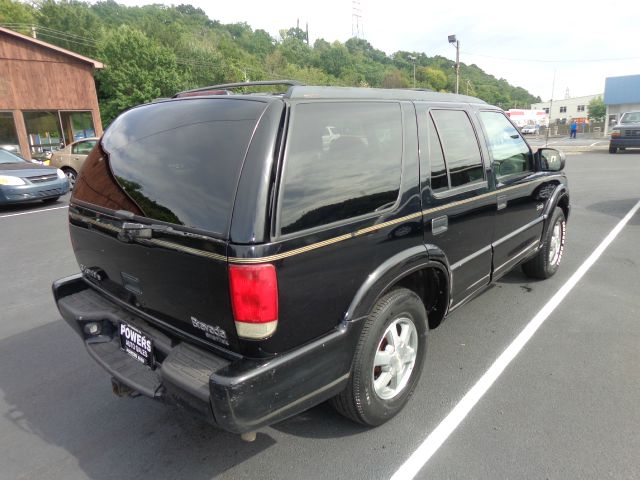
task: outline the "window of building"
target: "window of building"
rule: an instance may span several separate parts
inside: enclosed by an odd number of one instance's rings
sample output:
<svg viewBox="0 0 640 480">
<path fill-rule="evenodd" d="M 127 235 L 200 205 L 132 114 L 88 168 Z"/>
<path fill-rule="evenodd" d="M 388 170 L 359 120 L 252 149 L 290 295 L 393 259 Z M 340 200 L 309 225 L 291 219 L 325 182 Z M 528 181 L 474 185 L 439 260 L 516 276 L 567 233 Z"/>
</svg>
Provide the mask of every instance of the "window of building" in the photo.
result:
<svg viewBox="0 0 640 480">
<path fill-rule="evenodd" d="M 542 109 L 545 110 L 543 111 L 547 114 L 549 114 L 550 109 L 547 107 Z"/>
<path fill-rule="evenodd" d="M 65 144 L 69 144 L 80 139 L 91 137 L 95 137 L 95 133 L 92 116 L 91 112 L 85 111 L 60 111 L 60 118 L 64 135 Z"/>
<path fill-rule="evenodd" d="M 580 112 L 584 112 L 585 110 L 585 105 L 578 105 L 577 107 L 577 111 Z"/>
<path fill-rule="evenodd" d="M 495 172 L 498 178 L 513 175 L 522 174 L 533 170 L 533 163 L 531 153 L 526 143 L 520 135 L 516 128 L 510 123 L 504 115 L 498 112 L 480 112 L 480 118 L 487 134 L 487 142 L 492 158 Z"/>
<path fill-rule="evenodd" d="M 13 112 L 0 112 L 0 149 L 8 150 L 13 153 L 20 153 L 20 148 L 13 116 Z"/>
<path fill-rule="evenodd" d="M 49 151 L 58 149 L 63 142 L 63 138 L 57 111 L 29 111 L 23 113 L 29 144 L 31 153 L 37 155 Z"/>
<path fill-rule="evenodd" d="M 398 198 L 401 175 L 402 143 L 402 125 L 400 105 L 393 103 L 344 103 L 298 104 L 293 113 L 295 119 L 288 137 L 280 198 L 280 229 L 283 234 L 287 234 L 361 216 L 377 211 L 383 211 L 393 206 Z"/>
<path fill-rule="evenodd" d="M 480 151 L 475 133 L 468 117 L 464 111 L 456 110 L 432 110 L 431 114 L 440 140 L 449 177 L 449 187 L 454 188 L 478 181 L 484 180 L 484 171 Z"/>
<path fill-rule="evenodd" d="M 567 107 L 565 106 L 560 106 L 559 108 L 560 113 L 566 113 L 567 109 Z"/>
</svg>

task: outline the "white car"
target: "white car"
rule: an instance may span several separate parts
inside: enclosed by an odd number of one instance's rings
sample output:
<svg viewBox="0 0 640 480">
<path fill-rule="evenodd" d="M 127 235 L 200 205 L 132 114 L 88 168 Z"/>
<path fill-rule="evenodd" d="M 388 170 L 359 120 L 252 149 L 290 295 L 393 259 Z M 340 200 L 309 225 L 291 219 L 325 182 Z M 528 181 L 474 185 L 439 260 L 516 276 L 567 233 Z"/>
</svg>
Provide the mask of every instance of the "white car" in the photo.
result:
<svg viewBox="0 0 640 480">
<path fill-rule="evenodd" d="M 538 134 L 539 130 L 537 126 L 535 125 L 526 125 L 521 129 L 522 134 Z"/>
</svg>

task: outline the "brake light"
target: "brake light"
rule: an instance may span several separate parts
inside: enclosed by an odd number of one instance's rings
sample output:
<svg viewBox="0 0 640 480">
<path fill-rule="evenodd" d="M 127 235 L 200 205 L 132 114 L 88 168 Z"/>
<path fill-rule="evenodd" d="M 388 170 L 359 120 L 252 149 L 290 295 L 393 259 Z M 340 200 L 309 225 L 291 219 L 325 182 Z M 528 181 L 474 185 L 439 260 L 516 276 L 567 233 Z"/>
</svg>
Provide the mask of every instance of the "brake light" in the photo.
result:
<svg viewBox="0 0 640 480">
<path fill-rule="evenodd" d="M 259 265 L 230 265 L 229 270 L 231 301 L 235 323 L 238 335 L 243 338 L 254 339 L 263 339 L 275 333 L 278 321 L 278 287 L 275 267 L 271 264 L 261 264 Z"/>
<path fill-rule="evenodd" d="M 620 133 L 622 133 L 618 130 L 613 130 L 611 133 L 611 137 L 614 138 L 620 137 Z"/>
</svg>

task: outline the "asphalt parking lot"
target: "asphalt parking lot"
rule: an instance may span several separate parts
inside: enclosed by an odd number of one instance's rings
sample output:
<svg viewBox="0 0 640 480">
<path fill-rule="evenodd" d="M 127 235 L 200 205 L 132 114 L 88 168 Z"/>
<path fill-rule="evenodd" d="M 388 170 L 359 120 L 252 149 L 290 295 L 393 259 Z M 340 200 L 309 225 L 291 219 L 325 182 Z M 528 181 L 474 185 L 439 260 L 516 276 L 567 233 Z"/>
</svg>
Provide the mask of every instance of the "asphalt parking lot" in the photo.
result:
<svg viewBox="0 0 640 480">
<path fill-rule="evenodd" d="M 184 479 L 314 479 L 318 478 L 389 479 L 399 470 L 507 347 L 640 200 L 640 151 L 627 151 L 612 155 L 598 151 L 568 153 L 567 163 L 572 205 L 565 256 L 560 271 L 550 281 L 532 282 L 516 270 L 457 312 L 430 334 L 425 371 L 412 400 L 398 417 L 373 431 L 354 425 L 324 404 L 272 427 L 261 429 L 254 443 L 244 443 L 238 436 L 219 431 L 146 398 L 122 399 L 111 394 L 109 376 L 91 361 L 77 337 L 59 316 L 49 290 L 52 280 L 78 272 L 66 228 L 66 198 L 50 206 L 35 205 L 0 209 L 0 479 L 120 479 L 125 478 Z M 426 462 L 419 458 L 416 478 L 443 479 L 469 478 L 488 479 L 517 478 L 568 479 L 637 478 L 640 470 L 640 277 L 638 247 L 640 240 L 640 213 L 636 213 L 578 282 Z"/>
</svg>

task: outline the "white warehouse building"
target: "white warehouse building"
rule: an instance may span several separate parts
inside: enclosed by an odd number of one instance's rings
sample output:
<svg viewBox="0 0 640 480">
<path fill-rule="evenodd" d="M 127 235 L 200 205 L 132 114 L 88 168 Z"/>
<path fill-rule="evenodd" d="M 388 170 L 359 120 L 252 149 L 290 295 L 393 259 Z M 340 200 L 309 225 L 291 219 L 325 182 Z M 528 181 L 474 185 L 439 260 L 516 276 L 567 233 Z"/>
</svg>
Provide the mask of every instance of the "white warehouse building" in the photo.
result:
<svg viewBox="0 0 640 480">
<path fill-rule="evenodd" d="M 585 123 L 588 116 L 588 105 L 591 100 L 603 96 L 603 94 L 596 94 L 579 97 L 568 98 L 551 102 L 543 102 L 532 104 L 530 109 L 537 110 L 543 110 L 549 114 L 549 120 L 551 124 L 558 123 L 570 123 L 573 119 L 580 123 Z"/>
</svg>

